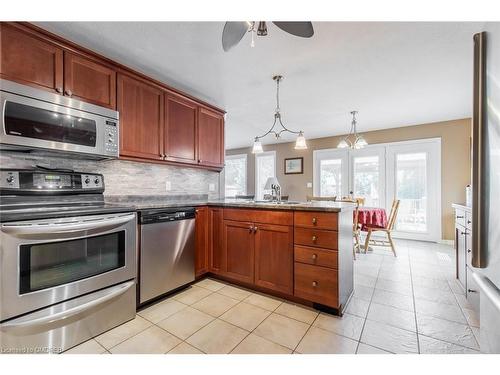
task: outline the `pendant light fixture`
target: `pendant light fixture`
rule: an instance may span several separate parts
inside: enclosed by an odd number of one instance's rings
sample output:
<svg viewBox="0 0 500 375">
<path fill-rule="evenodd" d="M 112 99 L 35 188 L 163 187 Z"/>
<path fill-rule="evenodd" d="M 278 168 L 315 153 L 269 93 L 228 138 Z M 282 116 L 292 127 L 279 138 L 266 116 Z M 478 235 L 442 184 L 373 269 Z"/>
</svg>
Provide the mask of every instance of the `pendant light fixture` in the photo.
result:
<svg viewBox="0 0 500 375">
<path fill-rule="evenodd" d="M 359 111 L 351 111 L 352 118 L 351 127 L 348 135 L 341 140 L 337 146 L 337 148 L 343 148 L 360 149 L 368 145 L 368 144 L 361 134 L 357 134 L 357 124 L 356 115 Z"/>
<path fill-rule="evenodd" d="M 302 130 L 298 131 L 294 131 L 287 129 L 282 122 L 280 110 L 279 95 L 279 87 L 280 83 L 283 79 L 283 76 L 277 75 L 272 78 L 276 83 L 276 107 L 274 115 L 274 122 L 270 129 L 267 132 L 260 136 L 255 137 L 253 146 L 252 153 L 259 153 L 263 152 L 262 145 L 260 139 L 272 133 L 275 135 L 276 139 L 280 139 L 282 132 L 288 132 L 293 134 L 297 134 L 297 137 L 295 145 L 295 150 L 302 150 L 307 149 L 306 139 L 305 138 Z M 274 130 L 278 121 L 282 129 Z"/>
</svg>

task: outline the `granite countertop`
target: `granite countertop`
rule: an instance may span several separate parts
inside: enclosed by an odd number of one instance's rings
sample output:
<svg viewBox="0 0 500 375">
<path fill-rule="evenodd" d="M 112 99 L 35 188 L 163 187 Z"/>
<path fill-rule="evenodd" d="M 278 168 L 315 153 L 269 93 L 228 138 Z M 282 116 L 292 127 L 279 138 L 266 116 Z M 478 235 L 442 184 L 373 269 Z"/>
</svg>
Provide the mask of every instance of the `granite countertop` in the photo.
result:
<svg viewBox="0 0 500 375">
<path fill-rule="evenodd" d="M 281 210 L 306 211 L 318 211 L 331 212 L 350 211 L 355 208 L 355 203 L 321 201 L 307 202 L 284 201 L 280 204 L 264 202 L 256 202 L 252 200 L 232 199 L 208 199 L 208 196 L 187 195 L 169 196 L 152 196 L 129 195 L 125 196 L 106 196 L 105 200 L 107 204 L 114 204 L 125 205 L 133 207 L 137 210 L 160 208 L 165 208 L 207 206 L 216 206 L 242 208 L 251 208 Z"/>
<path fill-rule="evenodd" d="M 452 207 L 455 208 L 461 209 L 466 211 L 471 212 L 472 208 L 472 207 L 465 205 L 465 203 L 452 203 Z"/>
</svg>

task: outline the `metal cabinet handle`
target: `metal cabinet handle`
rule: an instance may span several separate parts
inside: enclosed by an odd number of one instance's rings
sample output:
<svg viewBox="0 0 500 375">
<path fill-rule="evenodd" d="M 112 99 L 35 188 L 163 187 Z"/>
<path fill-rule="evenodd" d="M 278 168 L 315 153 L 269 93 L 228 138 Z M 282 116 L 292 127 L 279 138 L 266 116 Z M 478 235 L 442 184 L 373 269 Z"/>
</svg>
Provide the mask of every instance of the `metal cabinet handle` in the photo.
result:
<svg viewBox="0 0 500 375">
<path fill-rule="evenodd" d="M 312 237 L 312 241 L 315 242 L 317 241 L 317 236 L 313 235 Z"/>
<path fill-rule="evenodd" d="M 312 254 L 312 259 L 315 260 L 317 259 L 317 254 Z"/>
<path fill-rule="evenodd" d="M 317 223 L 317 221 L 316 217 L 313 217 L 312 219 L 312 223 L 315 224 Z"/>
<path fill-rule="evenodd" d="M 52 314 L 50 314 L 29 320 L 24 320 L 23 318 L 15 319 L 10 322 L 4 323 L 1 325 L 2 329 L 7 329 L 24 328 L 43 325 L 68 318 L 84 312 L 115 298 L 123 294 L 135 285 L 135 281 L 131 281 L 112 288 L 108 293 L 94 300 L 76 306 L 69 309 Z"/>
<path fill-rule="evenodd" d="M 312 284 L 313 287 L 315 287 L 319 284 L 318 283 L 317 281 L 313 281 Z"/>
</svg>

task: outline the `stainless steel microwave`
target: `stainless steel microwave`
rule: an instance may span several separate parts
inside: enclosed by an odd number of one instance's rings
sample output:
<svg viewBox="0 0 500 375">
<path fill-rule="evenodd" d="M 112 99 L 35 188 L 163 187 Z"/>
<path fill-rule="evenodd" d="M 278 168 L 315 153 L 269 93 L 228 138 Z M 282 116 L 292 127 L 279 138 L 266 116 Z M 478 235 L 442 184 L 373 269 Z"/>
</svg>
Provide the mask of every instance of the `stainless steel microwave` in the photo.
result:
<svg viewBox="0 0 500 375">
<path fill-rule="evenodd" d="M 42 90 L 5 80 L 0 80 L 0 110 L 1 118 L 0 141 L 0 149 L 4 150 L 61 153 L 65 155 L 81 158 L 102 159 L 115 158 L 119 156 L 119 115 L 117 111 L 87 103 Z"/>
</svg>

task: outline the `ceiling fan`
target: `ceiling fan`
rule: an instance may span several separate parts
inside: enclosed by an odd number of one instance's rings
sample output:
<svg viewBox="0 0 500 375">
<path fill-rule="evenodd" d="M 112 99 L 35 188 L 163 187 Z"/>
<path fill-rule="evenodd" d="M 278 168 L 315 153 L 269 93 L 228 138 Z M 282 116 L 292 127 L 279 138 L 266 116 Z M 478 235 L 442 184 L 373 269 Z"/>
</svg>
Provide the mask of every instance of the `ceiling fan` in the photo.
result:
<svg viewBox="0 0 500 375">
<path fill-rule="evenodd" d="M 267 23 L 264 21 L 243 21 L 241 22 L 226 22 L 222 34 L 222 44 L 224 51 L 228 51 L 240 42 L 243 37 L 247 32 L 251 33 L 251 46 L 253 47 L 255 43 L 254 39 L 254 35 L 261 36 L 267 36 L 268 33 L 267 28 Z M 314 34 L 314 30 L 311 22 L 303 22 L 291 21 L 289 22 L 274 22 L 272 23 L 282 30 L 295 36 L 306 38 L 311 38 Z"/>
</svg>

